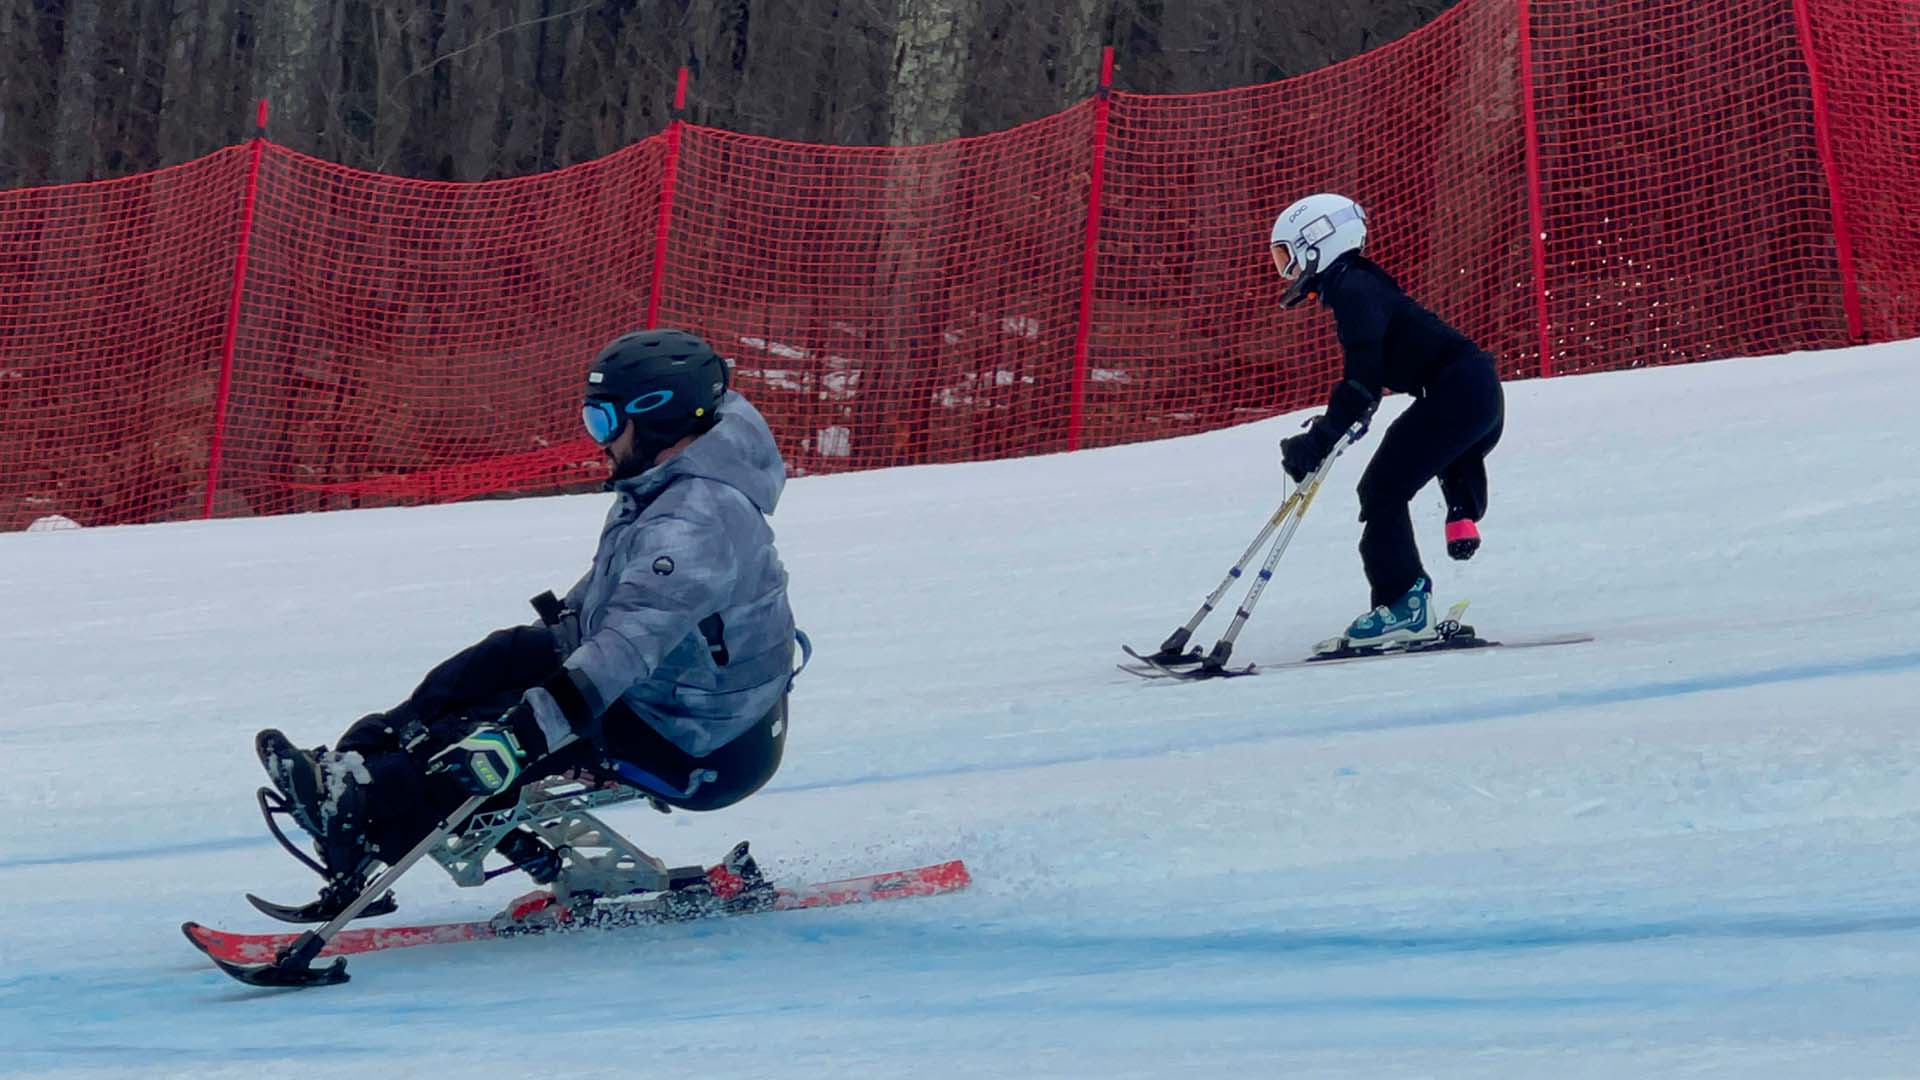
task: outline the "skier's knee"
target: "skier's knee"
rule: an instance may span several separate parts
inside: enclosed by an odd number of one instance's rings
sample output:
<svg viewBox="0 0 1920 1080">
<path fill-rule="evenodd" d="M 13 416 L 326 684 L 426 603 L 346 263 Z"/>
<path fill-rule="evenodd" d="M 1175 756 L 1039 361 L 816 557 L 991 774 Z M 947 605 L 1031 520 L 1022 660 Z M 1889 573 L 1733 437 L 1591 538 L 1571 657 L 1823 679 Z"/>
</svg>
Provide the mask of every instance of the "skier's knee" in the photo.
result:
<svg viewBox="0 0 1920 1080">
<path fill-rule="evenodd" d="M 1365 522 L 1379 519 L 1381 515 L 1406 506 L 1412 499 L 1414 492 L 1404 490 L 1405 485 L 1392 482 L 1370 471 L 1362 477 L 1358 488 L 1359 520 Z"/>
<path fill-rule="evenodd" d="M 354 722 L 335 743 L 334 749 L 338 751 L 384 752 L 401 749 L 405 742 L 400 730 L 411 718 L 402 706 L 390 712 L 369 714 Z"/>
</svg>

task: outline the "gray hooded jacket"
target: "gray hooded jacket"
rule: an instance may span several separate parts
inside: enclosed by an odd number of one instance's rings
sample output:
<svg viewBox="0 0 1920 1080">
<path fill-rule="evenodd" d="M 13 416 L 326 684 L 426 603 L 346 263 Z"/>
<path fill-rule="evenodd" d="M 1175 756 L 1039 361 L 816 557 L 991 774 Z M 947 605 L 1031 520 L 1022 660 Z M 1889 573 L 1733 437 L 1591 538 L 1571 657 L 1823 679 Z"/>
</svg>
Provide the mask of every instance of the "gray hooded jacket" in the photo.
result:
<svg viewBox="0 0 1920 1080">
<path fill-rule="evenodd" d="M 579 633 L 564 664 L 596 717 L 619 700 L 682 751 L 704 757 L 749 729 L 787 692 L 796 631 L 787 596 L 787 577 L 765 517 L 773 512 L 785 483 L 785 467 L 764 417 L 738 392 L 727 392 L 719 404 L 717 425 L 663 464 L 612 485 L 618 496 L 605 521 L 592 568 L 564 599 Z M 526 696 L 552 751 L 577 738 L 555 699 L 536 687 Z"/>
</svg>

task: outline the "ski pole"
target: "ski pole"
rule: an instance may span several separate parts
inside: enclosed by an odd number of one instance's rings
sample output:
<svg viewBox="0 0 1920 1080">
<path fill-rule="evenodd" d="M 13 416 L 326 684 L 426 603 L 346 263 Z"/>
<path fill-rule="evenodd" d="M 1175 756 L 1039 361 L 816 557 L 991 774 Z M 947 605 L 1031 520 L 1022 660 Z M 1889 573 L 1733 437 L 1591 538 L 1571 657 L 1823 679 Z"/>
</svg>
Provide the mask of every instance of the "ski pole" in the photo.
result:
<svg viewBox="0 0 1920 1080">
<path fill-rule="evenodd" d="M 1352 440 L 1348 439 L 1338 443 L 1325 461 L 1294 493 L 1300 500 L 1295 511 L 1282 529 L 1247 595 L 1236 612 L 1227 630 L 1215 644 L 1201 664 L 1202 673 L 1223 671 L 1239 633 L 1249 619 L 1256 604 L 1273 575 L 1274 568 L 1290 543 L 1333 461 Z"/>
<path fill-rule="evenodd" d="M 1335 446 L 1326 459 L 1287 496 L 1224 578 L 1186 623 L 1174 631 L 1148 660 L 1162 663 L 1181 659 L 1193 633 L 1212 611 L 1234 582 L 1240 578 L 1256 553 L 1291 516 L 1294 528 L 1333 462 L 1345 448 L 1364 434 L 1368 427 L 1363 420 L 1357 423 Z M 1269 560 L 1264 575 L 1270 577 L 1274 560 Z M 1291 527 L 1281 545 L 1292 537 Z"/>
<path fill-rule="evenodd" d="M 1165 639 L 1157 652 L 1146 659 L 1157 662 L 1164 662 L 1181 659 L 1193 633 L 1212 611 L 1234 582 L 1240 578 L 1256 553 L 1262 548 L 1280 525 L 1298 506 L 1300 488 L 1286 497 L 1220 583 L 1205 599 L 1202 604 L 1188 620 Z"/>
</svg>

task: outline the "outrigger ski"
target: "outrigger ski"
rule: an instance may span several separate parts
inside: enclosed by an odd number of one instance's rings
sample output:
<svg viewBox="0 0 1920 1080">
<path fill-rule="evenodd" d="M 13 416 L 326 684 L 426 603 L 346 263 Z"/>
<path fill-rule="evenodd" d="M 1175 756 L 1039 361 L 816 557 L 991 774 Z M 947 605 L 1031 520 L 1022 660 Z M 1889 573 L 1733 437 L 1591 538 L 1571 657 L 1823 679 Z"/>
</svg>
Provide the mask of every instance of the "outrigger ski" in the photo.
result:
<svg viewBox="0 0 1920 1080">
<path fill-rule="evenodd" d="M 328 923 L 357 899 L 364 882 L 336 879 L 317 860 L 303 852 L 281 829 L 276 818 L 293 816 L 287 798 L 271 787 L 261 787 L 257 793 L 257 801 L 270 834 L 294 858 L 317 874 L 326 882 L 318 898 L 303 905 L 281 904 L 247 892 L 246 898 L 258 911 L 280 921 L 297 924 Z M 361 908 L 355 919 L 391 914 L 398 909 L 393 891 L 388 890 Z"/>
<path fill-rule="evenodd" d="M 1162 659 L 1158 654 L 1148 655 L 1140 653 L 1130 646 L 1122 645 L 1123 651 L 1141 662 L 1137 665 L 1121 664 L 1117 665 L 1121 670 L 1140 677 L 1152 679 L 1169 678 L 1192 680 L 1253 674 L 1253 665 L 1232 668 L 1207 666 L 1205 656 L 1196 648 L 1186 653 Z"/>
<path fill-rule="evenodd" d="M 1344 644 L 1344 639 L 1335 639 L 1309 657 L 1267 665 L 1249 664 L 1241 667 L 1208 669 L 1197 649 L 1169 662 L 1137 652 L 1131 646 L 1123 646 L 1124 652 L 1142 662 L 1138 665 L 1120 664 L 1119 669 L 1144 679 L 1169 679 L 1187 681 L 1244 676 L 1314 665 L 1438 652 L 1491 648 L 1527 648 L 1592 642 L 1592 634 L 1573 633 L 1532 639 L 1492 640 L 1478 636 L 1474 628 L 1459 621 L 1470 601 L 1461 601 L 1452 605 L 1431 639 L 1380 646 L 1355 647 Z"/>
<path fill-rule="evenodd" d="M 1436 637 L 1426 640 L 1378 646 L 1356 647 L 1347 645 L 1344 638 L 1323 642 L 1313 656 L 1286 666 L 1295 666 L 1306 663 L 1451 649 L 1483 647 L 1495 644 L 1478 638 L 1471 627 L 1461 624 L 1460 619 L 1471 601 L 1461 600 L 1452 605 L 1436 627 Z M 1130 646 L 1123 646 L 1123 651 L 1141 662 L 1144 667 L 1122 664 L 1119 669 L 1143 678 L 1175 678 L 1191 681 L 1252 675 L 1260 669 L 1255 663 L 1229 668 L 1221 663 L 1210 663 L 1197 647 L 1184 654 L 1169 655 L 1166 649 L 1152 655 L 1143 655 Z"/>
<path fill-rule="evenodd" d="M 340 901 L 328 896 L 297 906 L 280 904 L 247 892 L 246 898 L 252 906 L 264 914 L 281 921 L 296 924 L 326 923 L 335 917 L 351 899 Z M 383 896 L 368 904 L 354 917 L 363 918 L 392 914 L 398 909 L 393 891 L 389 890 Z"/>
</svg>

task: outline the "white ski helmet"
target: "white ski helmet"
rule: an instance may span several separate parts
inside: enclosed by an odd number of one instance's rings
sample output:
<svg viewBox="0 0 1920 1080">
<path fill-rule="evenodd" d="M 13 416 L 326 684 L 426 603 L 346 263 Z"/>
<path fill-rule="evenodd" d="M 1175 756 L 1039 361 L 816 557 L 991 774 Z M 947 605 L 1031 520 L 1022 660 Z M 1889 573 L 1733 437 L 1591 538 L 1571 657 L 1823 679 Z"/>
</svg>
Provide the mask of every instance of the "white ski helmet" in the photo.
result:
<svg viewBox="0 0 1920 1080">
<path fill-rule="evenodd" d="M 1283 297 L 1284 305 L 1290 307 L 1303 299 L 1321 270 L 1346 253 L 1360 250 L 1367 238 L 1366 214 L 1354 200 L 1337 194 L 1321 193 L 1299 200 L 1280 214 L 1272 227 L 1270 244 L 1273 261 L 1282 277 L 1293 283 Z"/>
</svg>

